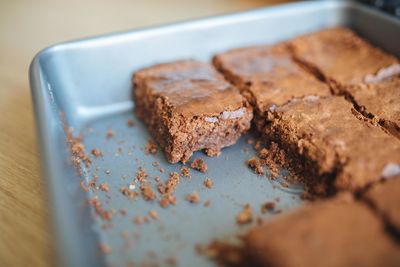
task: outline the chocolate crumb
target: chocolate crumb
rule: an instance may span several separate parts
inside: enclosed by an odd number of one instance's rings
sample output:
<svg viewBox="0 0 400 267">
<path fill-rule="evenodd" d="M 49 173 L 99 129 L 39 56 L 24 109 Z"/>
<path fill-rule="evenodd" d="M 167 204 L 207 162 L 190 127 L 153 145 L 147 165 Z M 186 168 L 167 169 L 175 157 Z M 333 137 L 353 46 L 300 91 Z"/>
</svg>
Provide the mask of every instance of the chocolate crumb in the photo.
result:
<svg viewBox="0 0 400 267">
<path fill-rule="evenodd" d="M 218 263 L 218 266 L 241 267 L 246 266 L 250 266 L 248 257 L 244 248 L 240 246 L 217 240 L 213 240 L 207 247 L 195 246 L 196 251 L 200 254 L 205 256 L 213 260 Z"/>
<path fill-rule="evenodd" d="M 165 261 L 166 264 L 171 266 L 175 266 L 177 265 L 177 261 L 176 257 L 172 257 L 174 256 L 167 258 Z"/>
<path fill-rule="evenodd" d="M 128 196 L 127 197 L 132 199 L 137 197 L 138 195 L 138 193 L 134 191 L 132 191 L 127 187 L 122 187 L 121 186 L 120 191 L 124 196 Z"/>
<path fill-rule="evenodd" d="M 99 247 L 100 251 L 105 254 L 110 254 L 112 251 L 111 247 L 105 244 L 101 243 L 100 242 Z"/>
<path fill-rule="evenodd" d="M 186 196 L 186 200 L 190 202 L 191 203 L 198 203 L 200 200 L 200 198 L 197 192 L 193 192 L 193 193 Z"/>
<path fill-rule="evenodd" d="M 181 175 L 184 177 L 190 177 L 190 172 L 188 168 L 184 166 L 181 166 L 180 171 L 181 171 Z"/>
<path fill-rule="evenodd" d="M 273 202 L 268 202 L 264 203 L 261 207 L 261 213 L 263 213 L 263 214 L 267 212 L 272 211 L 275 209 L 276 204 Z"/>
<path fill-rule="evenodd" d="M 113 133 L 112 129 L 108 129 L 106 133 L 106 138 L 109 139 L 113 137 L 114 135 L 114 131 Z"/>
<path fill-rule="evenodd" d="M 133 119 L 128 119 L 127 124 L 128 127 L 133 127 L 135 124 Z"/>
<path fill-rule="evenodd" d="M 159 203 L 162 208 L 166 208 L 168 207 L 170 203 L 168 197 L 166 196 L 162 198 L 161 199 Z"/>
<path fill-rule="evenodd" d="M 97 157 L 101 157 L 102 156 L 102 152 L 98 149 L 92 149 L 91 151 L 92 155 L 96 157 L 97 159 Z"/>
<path fill-rule="evenodd" d="M 153 219 L 158 219 L 158 214 L 156 210 L 152 210 L 149 212 L 149 216 Z"/>
<path fill-rule="evenodd" d="M 119 213 L 123 216 L 125 216 L 127 212 L 126 213 L 126 209 L 122 208 L 119 210 Z"/>
<path fill-rule="evenodd" d="M 247 224 L 251 222 L 252 222 L 253 218 L 252 212 L 252 208 L 250 204 L 246 204 L 241 212 L 237 215 L 236 220 L 237 224 Z"/>
<path fill-rule="evenodd" d="M 89 181 L 88 187 L 94 191 L 96 190 L 97 175 L 93 175 L 92 179 Z"/>
<path fill-rule="evenodd" d="M 170 175 L 170 177 L 166 184 L 165 188 L 165 192 L 168 194 L 172 194 L 179 182 L 179 174 L 176 172 L 171 172 Z"/>
<path fill-rule="evenodd" d="M 191 168 L 194 169 L 195 169 L 203 173 L 205 173 L 206 172 L 208 167 L 204 160 L 201 158 L 196 158 L 190 165 Z"/>
<path fill-rule="evenodd" d="M 147 155 L 150 154 L 156 154 L 157 150 L 157 145 L 150 139 L 149 139 L 146 144 L 145 148 L 145 152 Z"/>
<path fill-rule="evenodd" d="M 141 225 L 143 222 L 143 220 L 141 216 L 135 216 L 133 220 L 133 222 L 137 225 Z"/>
<path fill-rule="evenodd" d="M 247 161 L 248 166 L 257 174 L 262 175 L 264 174 L 264 170 L 263 170 L 261 162 L 258 158 L 254 157 L 251 158 L 251 159 Z"/>
<path fill-rule="evenodd" d="M 141 182 L 139 183 L 143 183 L 145 182 L 147 177 L 148 177 L 148 175 L 145 171 L 145 170 L 140 167 L 137 172 L 135 177 L 137 181 Z"/>
<path fill-rule="evenodd" d="M 204 181 L 203 183 L 205 187 L 209 188 L 210 189 L 211 189 L 213 185 L 213 181 L 211 180 L 212 179 L 207 177 Z"/>
<path fill-rule="evenodd" d="M 80 183 L 80 186 L 83 191 L 88 192 L 89 189 L 88 188 L 86 185 L 84 180 L 83 179 Z"/>
<path fill-rule="evenodd" d="M 142 185 L 140 189 L 141 189 L 142 195 L 144 200 L 147 201 L 152 201 L 156 199 L 156 195 L 152 189 L 150 185 L 145 184 L 143 185 Z"/>
<path fill-rule="evenodd" d="M 107 192 L 109 191 L 109 187 L 107 183 L 103 183 L 99 185 L 99 189 L 102 191 Z"/>
</svg>

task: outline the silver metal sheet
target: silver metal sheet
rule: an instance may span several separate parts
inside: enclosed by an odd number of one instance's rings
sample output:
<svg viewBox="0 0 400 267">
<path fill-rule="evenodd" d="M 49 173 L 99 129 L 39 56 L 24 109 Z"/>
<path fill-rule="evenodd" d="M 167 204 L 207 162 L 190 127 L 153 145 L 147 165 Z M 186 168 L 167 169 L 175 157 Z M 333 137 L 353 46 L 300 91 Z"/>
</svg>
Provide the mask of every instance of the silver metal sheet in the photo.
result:
<svg viewBox="0 0 400 267">
<path fill-rule="evenodd" d="M 261 203 L 279 198 L 277 205 L 283 212 L 300 204 L 299 194 L 301 189 L 294 186 L 288 189 L 269 179 L 252 174 L 244 162 L 255 153 L 245 141 L 251 136 L 242 137 L 237 145 L 224 149 L 220 157 L 208 158 L 201 153 L 194 155 L 204 157 L 210 169 L 205 175 L 192 170 L 191 179 L 182 179 L 176 190 L 178 205 L 163 210 L 156 202 L 150 203 L 139 199 L 135 201 L 129 200 L 119 192 L 120 186 L 126 186 L 133 178 L 138 167 L 144 167 L 150 175 L 150 179 L 159 174 L 164 181 L 170 172 L 179 170 L 180 165 L 168 165 L 160 151 L 155 155 L 145 155 L 143 149 L 150 133 L 132 113 L 133 103 L 131 97 L 131 76 L 134 71 L 157 63 L 189 58 L 209 61 L 213 54 L 232 48 L 258 44 L 275 43 L 305 33 L 327 27 L 345 25 L 352 28 L 375 44 L 400 57 L 400 22 L 394 18 L 352 2 L 321 1 L 290 4 L 201 20 L 74 41 L 53 46 L 42 51 L 33 60 L 30 70 L 30 80 L 41 148 L 44 174 L 47 181 L 60 262 L 64 266 L 125 266 L 130 262 L 156 262 L 162 265 L 167 257 L 176 256 L 179 266 L 213 266 L 212 262 L 197 255 L 193 248 L 196 243 L 204 244 L 215 238 L 230 239 L 247 228 L 236 225 L 235 217 L 245 203 L 252 204 L 256 215 L 260 215 L 259 207 Z M 79 177 L 70 163 L 60 112 L 64 113 L 68 125 L 72 127 L 74 134 L 82 134 L 86 149 L 98 148 L 104 152 L 103 158 L 93 159 L 93 166 L 85 171 L 83 177 Z M 100 229 L 104 222 L 94 215 L 93 208 L 86 204 L 87 200 L 97 195 L 106 208 L 127 209 L 127 216 L 115 215 L 112 221 L 113 226 L 107 230 Z M 85 192 L 79 188 L 82 179 L 89 180 L 98 166 L 98 183 L 107 182 L 110 186 L 110 192 Z M 154 209 L 159 212 L 159 220 L 138 226 L 131 219 L 138 214 L 142 216 Z M 193 205 L 184 200 L 185 196 L 195 191 L 201 196 L 201 204 Z M 99 253 L 98 243 L 108 244 L 113 250 L 110 254 Z M 127 248 L 121 235 L 121 231 L 126 231 L 133 242 L 132 246 Z M 216 185 L 211 189 L 206 189 L 202 184 L 206 177 L 211 177 Z M 106 139 L 105 134 L 110 127 L 116 134 L 112 139 Z M 163 175 L 152 164 L 156 160 L 166 171 Z M 126 127 L 127 119 L 133 119 L 137 124 L 133 127 Z M 202 206 L 205 200 L 211 200 L 210 208 Z M 266 214 L 263 218 L 271 218 L 275 214 Z"/>
</svg>

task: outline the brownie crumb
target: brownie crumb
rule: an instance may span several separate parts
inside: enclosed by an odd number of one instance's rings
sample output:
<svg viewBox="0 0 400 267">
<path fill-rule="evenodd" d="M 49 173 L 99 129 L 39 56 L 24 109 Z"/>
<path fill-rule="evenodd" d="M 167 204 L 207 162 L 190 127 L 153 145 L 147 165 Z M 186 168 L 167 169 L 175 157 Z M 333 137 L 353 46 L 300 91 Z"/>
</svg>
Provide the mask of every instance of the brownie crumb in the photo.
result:
<svg viewBox="0 0 400 267">
<path fill-rule="evenodd" d="M 134 191 L 132 191 L 127 187 L 122 187 L 121 186 L 120 191 L 123 195 L 128 197 L 129 198 L 133 199 L 137 197 L 138 195 L 138 193 Z"/>
<path fill-rule="evenodd" d="M 177 261 L 176 257 L 175 257 L 171 256 L 173 257 L 168 257 L 165 261 L 166 264 L 171 266 L 175 266 L 177 265 Z"/>
<path fill-rule="evenodd" d="M 83 191 L 88 192 L 89 190 L 87 186 L 88 185 L 86 185 L 84 180 L 83 179 L 80 183 L 80 187 Z"/>
<path fill-rule="evenodd" d="M 133 127 L 135 124 L 133 119 L 128 119 L 127 124 L 128 127 Z"/>
<path fill-rule="evenodd" d="M 262 159 L 267 159 L 269 155 L 269 151 L 265 148 L 263 148 L 257 153 L 259 153 L 259 157 Z"/>
<path fill-rule="evenodd" d="M 143 222 L 143 220 L 141 216 L 135 216 L 133 220 L 133 222 L 137 225 L 141 225 Z"/>
<path fill-rule="evenodd" d="M 170 177 L 166 184 L 165 188 L 165 192 L 168 194 L 172 194 L 179 182 L 179 174 L 176 172 L 171 172 L 170 175 Z"/>
<path fill-rule="evenodd" d="M 149 139 L 146 144 L 145 148 L 145 152 L 147 155 L 150 154 L 156 154 L 157 150 L 157 145 L 155 144 L 153 140 Z"/>
<path fill-rule="evenodd" d="M 147 201 L 152 201 L 156 199 L 156 195 L 152 189 L 150 185 L 145 184 L 140 187 L 142 194 L 144 200 Z"/>
<path fill-rule="evenodd" d="M 211 189 L 213 185 L 213 181 L 211 180 L 212 179 L 207 177 L 204 181 L 203 183 L 205 187 L 209 188 L 210 189 Z"/>
<path fill-rule="evenodd" d="M 209 258 L 214 261 L 220 266 L 239 267 L 250 266 L 248 257 L 246 252 L 244 248 L 238 245 L 230 244 L 226 242 L 217 240 L 213 240 L 212 242 L 205 247 L 203 247 L 200 245 L 195 246 L 195 250 L 201 255 L 203 255 Z"/>
<path fill-rule="evenodd" d="M 113 137 L 114 137 L 114 133 L 112 129 L 108 129 L 106 133 L 106 138 L 109 139 Z"/>
<path fill-rule="evenodd" d="M 246 140 L 246 144 L 249 144 L 250 145 L 254 143 L 254 139 L 252 138 L 250 138 Z"/>
<path fill-rule="evenodd" d="M 102 191 L 107 192 L 109 191 L 109 185 L 107 183 L 103 183 L 99 185 L 99 189 Z"/>
<path fill-rule="evenodd" d="M 153 219 L 158 219 L 158 214 L 156 210 L 152 210 L 149 212 L 149 216 Z"/>
<path fill-rule="evenodd" d="M 93 175 L 92 179 L 89 181 L 88 187 L 94 191 L 96 190 L 97 175 Z"/>
<path fill-rule="evenodd" d="M 170 203 L 168 197 L 166 196 L 164 197 L 162 197 L 159 203 L 162 208 L 166 208 L 168 207 Z"/>
<path fill-rule="evenodd" d="M 99 247 L 100 251 L 105 254 L 110 254 L 112 251 L 111 247 L 105 244 L 101 243 L 100 242 Z"/>
<path fill-rule="evenodd" d="M 247 224 L 251 222 L 252 222 L 253 219 L 252 208 L 250 204 L 246 204 L 241 212 L 237 215 L 236 220 L 237 224 L 243 225 L 241 224 Z"/>
<path fill-rule="evenodd" d="M 261 161 L 257 158 L 256 157 L 252 157 L 251 159 L 247 161 L 247 165 L 257 174 L 262 175 L 264 174 L 264 170 L 263 170 Z"/>
<path fill-rule="evenodd" d="M 143 183 L 145 182 L 147 177 L 148 177 L 148 175 L 145 171 L 144 169 L 140 168 L 139 169 L 137 172 L 135 177 L 137 181 L 141 182 L 139 183 Z"/>
<path fill-rule="evenodd" d="M 180 171 L 181 171 L 181 175 L 184 177 L 190 177 L 190 172 L 188 168 L 184 166 L 181 166 Z"/>
<path fill-rule="evenodd" d="M 119 213 L 123 216 L 125 216 L 127 212 L 126 213 L 126 209 L 122 208 L 119 210 Z"/>
<path fill-rule="evenodd" d="M 164 173 L 165 171 L 165 169 L 161 167 L 160 170 L 159 168 L 160 173 Z"/>
<path fill-rule="evenodd" d="M 275 209 L 276 205 L 274 202 L 268 202 L 264 203 L 261 207 L 261 213 L 265 214 L 266 213 L 270 211 L 273 211 Z"/>
<path fill-rule="evenodd" d="M 204 160 L 201 158 L 196 158 L 190 165 L 191 168 L 194 169 L 195 169 L 203 173 L 205 173 L 206 172 L 208 167 Z"/>
<path fill-rule="evenodd" d="M 211 201 L 209 200 L 208 200 L 204 202 L 204 207 L 209 207 L 211 205 Z"/>
<path fill-rule="evenodd" d="M 198 203 L 200 200 L 200 198 L 197 192 L 194 192 L 186 196 L 186 200 L 190 202 L 191 203 Z"/>
<path fill-rule="evenodd" d="M 98 149 L 92 149 L 91 151 L 92 155 L 96 157 L 97 158 L 102 156 L 102 152 Z"/>
<path fill-rule="evenodd" d="M 148 216 L 144 216 L 143 219 L 144 222 L 146 223 L 150 223 L 150 218 Z"/>
</svg>

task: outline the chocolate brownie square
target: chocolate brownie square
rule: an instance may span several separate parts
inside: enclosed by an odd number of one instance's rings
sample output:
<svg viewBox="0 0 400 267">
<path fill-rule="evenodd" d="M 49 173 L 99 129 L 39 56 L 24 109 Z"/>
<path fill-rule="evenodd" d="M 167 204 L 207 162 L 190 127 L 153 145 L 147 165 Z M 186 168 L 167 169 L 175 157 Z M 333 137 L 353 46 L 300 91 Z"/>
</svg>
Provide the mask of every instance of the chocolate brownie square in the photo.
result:
<svg viewBox="0 0 400 267">
<path fill-rule="evenodd" d="M 326 79 L 336 91 L 340 91 L 340 88 L 348 84 L 353 84 L 363 82 L 376 81 L 400 72 L 400 66 L 397 58 L 375 47 L 363 39 L 347 28 L 338 27 L 324 30 L 299 37 L 291 41 L 290 45 L 297 60 L 309 66 Z"/>
<path fill-rule="evenodd" d="M 292 98 L 310 95 L 326 96 L 331 94 L 328 86 L 316 78 L 309 72 L 293 60 L 291 53 L 286 43 L 282 43 L 272 46 L 262 46 L 237 49 L 216 55 L 213 60 L 213 64 L 224 74 L 227 79 L 240 88 L 242 92 L 248 99 L 255 109 L 255 124 L 259 130 L 264 124 L 268 110 L 274 108 L 287 102 Z"/>
<path fill-rule="evenodd" d="M 253 262 L 252 266 L 285 267 L 307 267 L 311 266 L 330 267 L 340 266 L 345 267 L 362 266 L 366 267 L 385 266 L 397 266 L 400 261 L 400 248 L 386 232 L 382 221 L 372 211 L 368 206 L 361 202 L 356 202 L 351 196 L 346 194 L 328 200 L 315 202 L 304 206 L 292 212 L 285 214 L 266 222 L 262 225 L 251 229 L 245 238 L 246 250 Z"/>
<path fill-rule="evenodd" d="M 252 116 L 252 108 L 236 88 L 227 82 L 210 64 L 201 62 L 188 60 L 154 66 L 134 73 L 134 86 L 135 113 L 147 126 L 157 142 L 164 151 L 168 161 L 172 163 L 188 161 L 194 151 L 205 149 L 206 155 L 213 156 L 218 155 L 222 147 L 234 144 L 241 135 L 249 129 Z"/>
<path fill-rule="evenodd" d="M 400 138 L 400 76 L 394 76 L 394 77 L 386 79 L 377 83 L 363 84 L 348 86 L 345 88 L 346 94 L 353 102 L 358 110 L 365 116 L 372 119 L 377 124 L 381 125 L 397 138 Z"/>
<path fill-rule="evenodd" d="M 387 222 L 400 235 L 400 165 L 392 165 L 391 167 L 387 168 L 386 172 L 392 172 L 392 174 L 397 174 L 397 176 L 385 181 L 381 183 L 375 184 L 364 194 L 364 197 L 374 208 Z"/>
<path fill-rule="evenodd" d="M 358 190 L 371 183 L 386 177 L 391 174 L 384 171 L 393 164 L 400 164 L 400 142 L 377 127 L 357 117 L 362 117 L 353 108 L 352 104 L 339 96 L 334 96 L 323 98 L 313 96 L 293 100 L 289 103 L 279 107 L 273 113 L 274 118 L 269 126 L 264 128 L 264 137 L 268 140 L 276 143 L 285 151 L 288 158 L 287 162 L 291 168 L 305 178 L 315 194 L 324 194 L 331 193 L 326 189 L 340 190 L 344 189 L 354 191 Z"/>
</svg>

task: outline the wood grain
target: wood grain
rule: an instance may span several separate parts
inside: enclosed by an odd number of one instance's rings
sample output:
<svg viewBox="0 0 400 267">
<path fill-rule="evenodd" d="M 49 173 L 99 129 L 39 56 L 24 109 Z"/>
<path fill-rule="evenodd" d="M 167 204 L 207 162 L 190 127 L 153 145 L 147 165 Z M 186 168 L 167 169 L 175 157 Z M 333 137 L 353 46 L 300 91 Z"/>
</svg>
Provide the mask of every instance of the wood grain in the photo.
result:
<svg viewBox="0 0 400 267">
<path fill-rule="evenodd" d="M 49 206 L 47 202 L 45 181 L 40 174 L 39 160 L 28 80 L 28 69 L 30 61 L 39 50 L 56 42 L 88 36 L 194 18 L 244 10 L 288 1 L 277 0 L 273 1 L 263 0 L 205 0 L 199 1 L 177 0 L 163 1 L 159 0 L 143 1 L 135 0 L 105 1 L 92 0 L 86 1 L 54 1 L 46 0 L 30 1 L 18 0 L 12 1 L 0 0 L 0 147 L 0 266 L 56 266 L 55 260 L 49 211 Z"/>
</svg>

